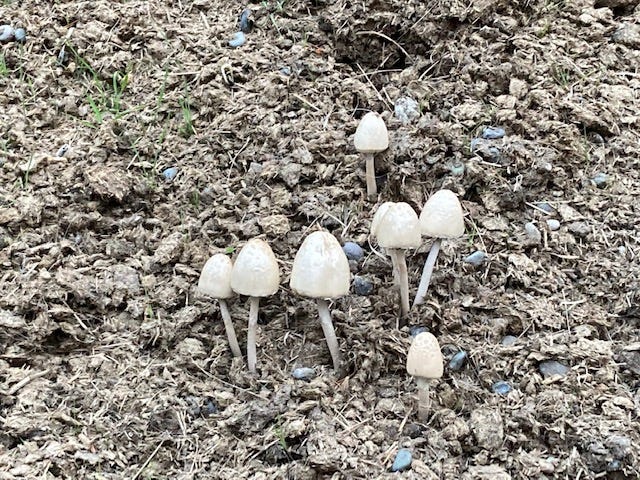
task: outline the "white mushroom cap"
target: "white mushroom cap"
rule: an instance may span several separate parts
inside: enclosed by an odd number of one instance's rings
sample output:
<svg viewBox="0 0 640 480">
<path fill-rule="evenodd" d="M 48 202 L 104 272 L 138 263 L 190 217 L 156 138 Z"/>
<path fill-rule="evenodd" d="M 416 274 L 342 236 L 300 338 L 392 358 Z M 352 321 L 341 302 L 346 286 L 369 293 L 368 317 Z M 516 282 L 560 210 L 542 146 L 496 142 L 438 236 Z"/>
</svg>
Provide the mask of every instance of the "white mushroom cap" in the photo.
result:
<svg viewBox="0 0 640 480">
<path fill-rule="evenodd" d="M 231 273 L 233 266 L 231 259 L 227 255 L 221 254 L 216 254 L 207 260 L 202 270 L 198 283 L 198 288 L 202 293 L 218 299 L 225 299 L 233 296 L 233 292 L 230 285 L 231 279 Z"/>
<path fill-rule="evenodd" d="M 406 366 L 407 372 L 411 375 L 418 378 L 433 379 L 442 377 L 443 373 L 443 358 L 438 341 L 434 335 L 428 332 L 422 332 L 414 338 L 408 352 Z"/>
<path fill-rule="evenodd" d="M 334 298 L 346 295 L 350 286 L 350 272 L 348 260 L 338 241 L 332 234 L 322 231 L 316 231 L 307 236 L 298 251 L 294 260 L 291 274 L 290 285 L 294 292 L 305 297 L 316 298 Z"/>
<path fill-rule="evenodd" d="M 383 151 L 387 149 L 389 144 L 389 137 L 387 129 L 383 119 L 378 113 L 370 112 L 363 116 L 356 130 L 354 138 L 355 149 L 362 153 L 374 153 Z"/>
<path fill-rule="evenodd" d="M 233 266 L 231 277 L 231 288 L 238 294 L 254 297 L 264 297 L 272 295 L 279 289 L 280 277 L 277 261 L 269 245 L 264 241 L 260 239 L 252 239 L 242 248 Z"/>
<path fill-rule="evenodd" d="M 464 221 L 462 207 L 455 193 L 447 189 L 443 189 L 436 192 L 427 200 L 420 215 L 420 221 L 423 235 L 439 238 L 454 238 L 463 235 L 464 231 Z"/>
<path fill-rule="evenodd" d="M 385 202 L 378 209 L 372 221 L 371 228 L 371 232 L 377 239 L 378 244 L 383 248 L 397 249 L 418 248 L 421 243 L 421 225 L 417 214 L 409 204 L 402 202 Z"/>
</svg>

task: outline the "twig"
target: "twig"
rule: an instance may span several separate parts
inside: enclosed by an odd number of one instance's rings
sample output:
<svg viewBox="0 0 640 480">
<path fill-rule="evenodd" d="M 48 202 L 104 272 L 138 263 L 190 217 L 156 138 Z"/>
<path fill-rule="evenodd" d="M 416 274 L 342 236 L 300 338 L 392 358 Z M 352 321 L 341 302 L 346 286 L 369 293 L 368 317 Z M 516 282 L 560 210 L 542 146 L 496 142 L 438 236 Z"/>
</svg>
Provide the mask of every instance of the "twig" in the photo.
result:
<svg viewBox="0 0 640 480">
<path fill-rule="evenodd" d="M 164 437 L 163 439 L 161 439 L 159 443 L 155 449 L 151 454 L 145 461 L 141 467 L 137 472 L 132 479 L 132 480 L 136 480 L 141 474 L 155 456 L 166 440 Z"/>
<path fill-rule="evenodd" d="M 32 374 L 27 376 L 17 383 L 8 391 L 8 395 L 13 395 L 19 391 L 22 388 L 35 379 L 40 378 L 48 374 L 51 371 L 48 369 L 44 370 L 44 371 Z"/>
</svg>

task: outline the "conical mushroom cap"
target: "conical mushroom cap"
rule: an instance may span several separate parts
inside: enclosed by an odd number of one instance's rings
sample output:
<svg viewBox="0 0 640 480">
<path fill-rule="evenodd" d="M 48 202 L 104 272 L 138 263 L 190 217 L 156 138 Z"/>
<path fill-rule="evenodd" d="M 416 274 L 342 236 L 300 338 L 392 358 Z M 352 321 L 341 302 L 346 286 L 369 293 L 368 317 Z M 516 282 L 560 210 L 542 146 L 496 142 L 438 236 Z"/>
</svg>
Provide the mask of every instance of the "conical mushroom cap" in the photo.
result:
<svg viewBox="0 0 640 480">
<path fill-rule="evenodd" d="M 454 238 L 463 235 L 464 231 L 464 221 L 462 207 L 455 193 L 446 189 L 435 192 L 427 201 L 420 215 L 420 221 L 423 235 L 439 238 Z"/>
<path fill-rule="evenodd" d="M 350 272 L 348 260 L 338 241 L 332 234 L 322 231 L 316 231 L 307 236 L 298 251 L 294 260 L 291 274 L 290 285 L 294 292 L 305 297 L 316 298 L 334 298 L 347 295 L 350 285 Z"/>
<path fill-rule="evenodd" d="M 383 151 L 387 149 L 389 144 L 389 135 L 384 121 L 380 115 L 374 112 L 370 112 L 363 116 L 356 130 L 354 138 L 355 149 L 362 153 L 374 153 Z"/>
<path fill-rule="evenodd" d="M 252 239 L 242 248 L 233 266 L 231 277 L 231 288 L 238 294 L 255 297 L 263 297 L 273 295 L 278 289 L 280 280 L 280 276 L 277 261 L 270 247 L 265 241 L 258 239 Z"/>
<path fill-rule="evenodd" d="M 225 299 L 233 296 L 233 292 L 230 285 L 231 279 L 231 273 L 233 266 L 231 259 L 227 255 L 221 254 L 216 254 L 207 260 L 202 270 L 198 283 L 198 288 L 202 293 L 218 299 Z"/>
<path fill-rule="evenodd" d="M 415 337 L 409 349 L 407 357 L 406 366 L 407 372 L 414 377 L 429 379 L 441 378 L 443 374 L 443 358 L 438 341 L 434 335 L 428 332 L 422 332 Z"/>
<path fill-rule="evenodd" d="M 419 219 L 417 214 L 409 204 L 402 202 L 385 202 L 378 209 L 372 221 L 371 228 L 371 233 L 376 237 L 378 244 L 382 247 L 392 249 L 401 249 L 416 248 L 420 246 L 421 242 L 421 228 Z"/>
</svg>

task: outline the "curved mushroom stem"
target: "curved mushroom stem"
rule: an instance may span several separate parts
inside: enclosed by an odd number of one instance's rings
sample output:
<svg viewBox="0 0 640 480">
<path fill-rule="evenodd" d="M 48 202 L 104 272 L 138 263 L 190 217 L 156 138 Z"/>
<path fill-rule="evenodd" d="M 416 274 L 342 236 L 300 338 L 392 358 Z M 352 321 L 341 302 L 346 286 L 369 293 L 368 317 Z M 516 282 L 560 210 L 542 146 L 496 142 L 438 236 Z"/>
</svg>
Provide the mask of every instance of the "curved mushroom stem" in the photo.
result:
<svg viewBox="0 0 640 480">
<path fill-rule="evenodd" d="M 429 380 L 425 378 L 417 377 L 416 382 L 418 390 L 418 419 L 421 421 L 427 421 L 431 406 L 431 402 L 429 390 Z"/>
<path fill-rule="evenodd" d="M 369 200 L 375 200 L 377 195 L 377 189 L 375 177 L 374 153 L 364 153 L 365 161 L 366 180 L 367 188 L 367 196 Z"/>
<path fill-rule="evenodd" d="M 425 263 L 419 286 L 413 303 L 413 307 L 422 304 L 426 295 L 437 258 L 440 249 L 441 239 L 437 238 L 433 243 L 427 259 Z"/>
<path fill-rule="evenodd" d="M 401 305 L 401 314 L 397 322 L 397 329 L 405 325 L 404 320 L 408 313 L 410 308 L 409 299 L 409 291 L 407 265 L 406 266 L 405 251 L 402 249 L 389 249 L 388 252 L 391 258 L 393 265 L 394 276 L 397 284 L 399 284 Z"/>
<path fill-rule="evenodd" d="M 332 321 L 331 315 L 328 306 L 327 300 L 318 298 L 317 301 L 319 315 L 322 327 L 325 337 L 333 362 L 334 370 L 338 371 L 340 367 L 341 363 L 339 347 Z"/>
<path fill-rule="evenodd" d="M 256 334 L 258 317 L 259 303 L 259 297 L 250 297 L 250 311 L 247 335 L 247 361 L 249 370 L 252 374 L 256 372 L 257 357 L 256 350 Z"/>
<path fill-rule="evenodd" d="M 228 340 L 233 356 L 242 358 L 242 354 L 238 343 L 237 338 L 228 307 L 226 300 L 220 298 L 219 301 L 220 309 Z"/>
</svg>

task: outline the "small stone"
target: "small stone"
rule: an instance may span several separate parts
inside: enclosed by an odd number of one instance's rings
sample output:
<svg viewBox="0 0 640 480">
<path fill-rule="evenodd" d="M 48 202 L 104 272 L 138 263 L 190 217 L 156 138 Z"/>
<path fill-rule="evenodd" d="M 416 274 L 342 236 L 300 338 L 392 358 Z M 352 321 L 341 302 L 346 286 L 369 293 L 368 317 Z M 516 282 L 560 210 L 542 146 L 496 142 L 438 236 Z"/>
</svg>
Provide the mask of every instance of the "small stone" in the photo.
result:
<svg viewBox="0 0 640 480">
<path fill-rule="evenodd" d="M 360 296 L 365 296 L 369 295 L 373 293 L 373 285 L 370 280 L 365 277 L 359 276 L 354 276 L 353 284 L 355 293 Z"/>
<path fill-rule="evenodd" d="M 459 371 L 463 369 L 467 361 L 468 356 L 466 351 L 461 350 L 454 355 L 451 359 L 449 363 L 449 368 L 453 371 Z"/>
<path fill-rule="evenodd" d="M 479 266 L 484 263 L 487 259 L 487 255 L 485 252 L 477 250 L 463 259 L 463 262 L 466 263 L 470 264 L 474 266 Z"/>
<path fill-rule="evenodd" d="M 464 175 L 465 171 L 465 165 L 462 163 L 452 163 L 449 165 L 449 169 L 452 175 L 460 177 Z"/>
<path fill-rule="evenodd" d="M 291 374 L 294 379 L 299 380 L 306 380 L 308 381 L 316 377 L 316 373 L 315 369 L 308 367 L 299 367 L 294 369 Z"/>
<path fill-rule="evenodd" d="M 493 140 L 495 139 L 499 139 L 505 136 L 505 131 L 503 128 L 499 127 L 485 127 L 485 128 L 482 133 L 482 138 L 485 139 L 489 139 Z"/>
<path fill-rule="evenodd" d="M 508 335 L 503 338 L 501 343 L 502 343 L 503 346 L 511 346 L 515 344 L 518 339 L 518 338 L 512 335 Z"/>
<path fill-rule="evenodd" d="M 416 423 L 407 423 L 403 429 L 403 435 L 407 436 L 410 438 L 414 439 L 418 437 L 422 434 L 423 429 L 421 425 Z"/>
<path fill-rule="evenodd" d="M 533 222 L 529 222 L 524 225 L 525 232 L 530 244 L 540 244 L 542 236 L 540 231 Z"/>
<path fill-rule="evenodd" d="M 14 30 L 12 26 L 10 25 L 4 24 L 6 25 L 0 25 L 0 42 L 4 41 L 8 41 L 12 39 L 14 35 Z"/>
<path fill-rule="evenodd" d="M 58 149 L 56 153 L 56 157 L 64 157 L 67 153 L 69 151 L 70 145 L 68 144 L 64 144 Z"/>
<path fill-rule="evenodd" d="M 599 188 L 600 188 L 604 187 L 607 183 L 609 179 L 608 175 L 604 173 L 600 172 L 602 173 L 597 173 L 591 180 L 594 185 Z"/>
<path fill-rule="evenodd" d="M 588 223 L 584 222 L 573 222 L 569 224 L 568 223 L 567 227 L 570 232 L 576 236 L 580 238 L 584 238 L 588 236 L 592 229 L 591 228 Z"/>
<path fill-rule="evenodd" d="M 229 46 L 233 48 L 236 48 L 241 46 L 245 44 L 246 40 L 245 34 L 243 32 L 239 31 L 234 34 L 232 38 L 228 41 Z"/>
<path fill-rule="evenodd" d="M 410 450 L 405 448 L 401 448 L 398 452 L 394 460 L 391 470 L 393 472 L 399 472 L 404 471 L 410 469 L 412 461 L 412 454 Z"/>
<path fill-rule="evenodd" d="M 549 203 L 545 202 L 540 202 L 536 204 L 537 208 L 548 214 L 552 214 L 554 213 L 554 209 Z"/>
<path fill-rule="evenodd" d="M 250 32 L 253 26 L 253 21 L 249 18 L 252 12 L 250 8 L 245 8 L 242 12 L 239 18 L 239 27 L 241 32 L 248 33 Z"/>
<path fill-rule="evenodd" d="M 213 415 L 214 414 L 218 413 L 218 409 L 215 403 L 210 399 L 208 399 L 205 406 L 201 409 L 201 413 L 205 416 Z"/>
<path fill-rule="evenodd" d="M 608 463 L 606 467 L 606 471 L 611 472 L 618 471 L 622 469 L 622 463 L 619 459 L 614 459 Z"/>
<path fill-rule="evenodd" d="M 588 135 L 588 140 L 592 143 L 599 145 L 601 145 L 605 143 L 605 139 L 599 133 L 595 132 L 590 132 Z"/>
<path fill-rule="evenodd" d="M 177 176 L 178 170 L 176 167 L 169 167 L 162 172 L 163 177 L 168 181 L 172 181 Z"/>
<path fill-rule="evenodd" d="M 549 378 L 557 375 L 563 377 L 569 372 L 570 368 L 554 360 L 547 360 L 549 361 L 544 361 L 539 364 L 539 370 L 544 378 Z"/>
<path fill-rule="evenodd" d="M 345 242 L 342 248 L 348 260 L 352 260 L 359 261 L 364 257 L 364 251 L 357 243 L 351 242 Z"/>
<path fill-rule="evenodd" d="M 415 337 L 421 333 L 428 332 L 429 332 L 428 328 L 424 326 L 414 326 L 410 327 L 410 335 L 411 337 Z"/>
<path fill-rule="evenodd" d="M 420 117 L 420 109 L 419 105 L 417 101 L 409 97 L 401 97 L 396 100 L 394 107 L 394 112 L 396 117 L 401 123 L 405 125 L 409 123 L 413 120 Z"/>
<path fill-rule="evenodd" d="M 470 143 L 470 148 L 472 153 L 476 152 L 482 148 L 485 142 L 482 138 L 473 138 Z"/>
<path fill-rule="evenodd" d="M 185 400 L 187 404 L 187 412 L 190 416 L 195 417 L 199 416 L 201 412 L 201 409 L 199 405 L 199 400 L 197 397 L 193 396 L 186 396 Z"/>
<path fill-rule="evenodd" d="M 16 42 L 20 42 L 21 43 L 25 41 L 26 41 L 26 33 L 25 29 L 21 28 L 19 28 L 14 31 L 14 38 Z"/>
<path fill-rule="evenodd" d="M 492 385 L 492 391 L 497 394 L 501 395 L 505 395 L 509 393 L 510 392 L 512 388 L 510 384 L 504 381 L 498 381 Z"/>
<path fill-rule="evenodd" d="M 640 25 L 627 23 L 624 23 L 613 33 L 612 38 L 615 43 L 623 44 L 632 47 L 640 47 Z"/>
<path fill-rule="evenodd" d="M 291 75 L 291 68 L 287 66 L 280 68 L 279 71 L 282 75 L 289 76 Z"/>
<path fill-rule="evenodd" d="M 559 230 L 560 226 L 561 226 L 560 222 L 556 219 L 548 219 L 546 222 L 548 227 L 551 231 L 555 231 Z"/>
</svg>

